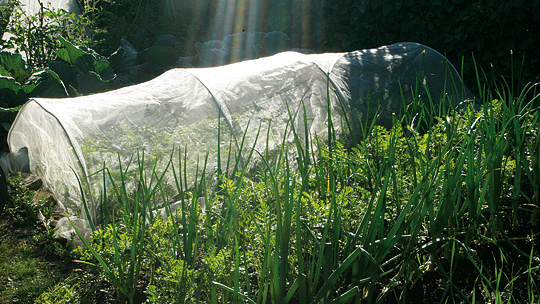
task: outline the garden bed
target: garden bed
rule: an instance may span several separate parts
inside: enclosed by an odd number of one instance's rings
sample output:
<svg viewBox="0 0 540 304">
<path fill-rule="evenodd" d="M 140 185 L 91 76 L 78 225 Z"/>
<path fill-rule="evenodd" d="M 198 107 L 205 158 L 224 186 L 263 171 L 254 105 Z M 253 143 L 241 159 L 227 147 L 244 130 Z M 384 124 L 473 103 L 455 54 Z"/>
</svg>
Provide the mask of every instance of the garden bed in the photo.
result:
<svg viewBox="0 0 540 304">
<path fill-rule="evenodd" d="M 338 141 L 312 141 L 306 146 L 318 149 L 298 149 L 298 167 L 291 166 L 284 151 L 263 160 L 258 169 L 248 174 L 241 170 L 225 175 L 202 176 L 191 183 L 179 177 L 177 183 L 178 210 L 164 218 L 150 212 L 156 201 L 172 201 L 160 189 L 162 172 L 156 171 L 154 177 L 136 177 L 137 191 L 124 192 L 121 173 L 102 176 L 111 179 L 111 196 L 101 203 L 109 215 L 94 223 L 93 238 L 84 250 L 68 251 L 48 237 L 43 241 L 27 241 L 27 247 L 35 253 L 24 257 L 29 262 L 42 261 L 46 255 L 41 248 L 54 248 L 51 269 L 58 273 L 53 280 L 36 285 L 28 302 L 55 303 L 107 303 L 135 302 L 170 303 L 191 302 L 203 303 L 244 302 L 254 303 L 285 302 L 431 303 L 444 302 L 483 303 L 532 303 L 538 301 L 540 275 L 538 209 L 539 143 L 538 138 L 539 112 L 536 86 L 527 86 L 517 98 L 508 89 L 485 93 L 480 112 L 471 107 L 454 112 L 442 113 L 415 111 L 419 116 L 407 114 L 390 129 L 374 126 L 367 128 L 362 140 L 346 147 Z M 33 231 L 16 230 L 16 221 L 29 220 L 40 207 L 33 207 L 21 217 L 13 217 L 29 203 L 15 191 L 1 221 L 5 239 L 34 240 L 50 235 L 39 223 Z M 21 286 L 4 263 L 0 271 L 1 285 Z M 4 288 L 1 295 L 7 302 L 22 298 Z M 181 175 L 183 165 L 173 162 L 175 173 Z M 18 257 L 13 250 L 3 256 L 12 261 Z"/>
</svg>

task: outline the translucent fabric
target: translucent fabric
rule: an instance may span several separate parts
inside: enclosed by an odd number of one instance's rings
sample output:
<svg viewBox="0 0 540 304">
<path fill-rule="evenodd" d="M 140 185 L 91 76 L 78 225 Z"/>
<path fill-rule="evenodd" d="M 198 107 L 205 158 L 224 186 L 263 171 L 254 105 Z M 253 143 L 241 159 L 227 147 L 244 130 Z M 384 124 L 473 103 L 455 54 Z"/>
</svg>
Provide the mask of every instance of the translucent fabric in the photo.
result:
<svg viewBox="0 0 540 304">
<path fill-rule="evenodd" d="M 171 70 L 148 82 L 104 93 L 74 98 L 58 99 L 35 98 L 27 102 L 16 118 L 8 138 L 11 152 L 27 146 L 31 171 L 42 178 L 48 189 L 69 214 L 80 216 L 82 212 L 80 181 L 92 214 L 96 212 L 102 190 L 101 174 L 91 175 L 105 167 L 119 176 L 119 162 L 125 167 L 131 158 L 134 173 L 143 151 L 146 163 L 164 170 L 172 156 L 173 163 L 182 162 L 186 167 L 186 181 L 201 175 L 202 163 L 207 163 L 205 174 L 215 174 L 217 168 L 227 168 L 228 155 L 238 155 L 242 166 L 248 163 L 256 167 L 258 156 L 273 153 L 294 144 L 293 128 L 303 144 L 305 135 L 325 139 L 328 135 L 329 109 L 336 134 L 345 133 L 345 116 L 355 124 L 363 120 L 372 118 L 377 109 L 381 110 L 380 124 L 389 124 L 392 113 L 398 113 L 401 106 L 416 94 L 428 94 L 423 90 L 415 91 L 418 86 L 429 88 L 432 100 L 455 104 L 470 96 L 451 64 L 441 55 L 428 47 L 414 43 L 401 43 L 375 49 L 352 52 L 306 55 L 293 52 L 287 52 L 264 58 L 211 68 Z M 173 193 L 175 181 L 172 172 L 164 177 Z M 253 155 L 254 161 L 246 162 L 247 155 Z"/>
</svg>

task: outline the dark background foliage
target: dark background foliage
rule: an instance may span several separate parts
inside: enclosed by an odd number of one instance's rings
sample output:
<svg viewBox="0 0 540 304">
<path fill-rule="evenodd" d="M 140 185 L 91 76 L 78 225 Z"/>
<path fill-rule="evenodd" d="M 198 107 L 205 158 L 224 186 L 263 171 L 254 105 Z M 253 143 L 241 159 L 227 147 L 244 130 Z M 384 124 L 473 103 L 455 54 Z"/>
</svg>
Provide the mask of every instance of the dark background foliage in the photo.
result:
<svg viewBox="0 0 540 304">
<path fill-rule="evenodd" d="M 326 15 L 327 40 L 325 48 L 350 50 L 373 47 L 401 41 L 412 41 L 425 44 L 445 54 L 459 68 L 463 57 L 465 63 L 466 81 L 474 79 L 472 59 L 472 55 L 485 72 L 497 78 L 504 77 L 508 82 L 512 77 L 512 69 L 514 73 L 514 81 L 534 81 L 540 70 L 540 36 L 536 33 L 540 25 L 540 1 L 513 0 L 481 0 L 477 1 L 459 0 L 437 0 L 433 1 L 417 0 L 397 1 L 349 0 L 336 0 L 326 4 Z"/>
<path fill-rule="evenodd" d="M 332 51 L 348 51 L 373 47 L 406 41 L 418 42 L 429 46 L 446 55 L 459 68 L 464 59 L 466 81 L 475 79 L 472 55 L 489 77 L 512 79 L 517 83 L 534 81 L 540 70 L 540 35 L 535 34 L 540 25 L 540 1 L 514 0 L 436 0 L 432 1 L 418 0 L 379 1 L 371 0 L 239 0 L 231 1 L 209 0 L 80 0 L 83 10 L 91 22 L 89 29 L 90 36 L 89 45 L 102 55 L 108 56 L 118 48 L 122 35 L 138 50 L 148 49 L 159 35 L 170 34 L 185 41 L 183 54 L 187 56 L 193 53 L 192 42 L 220 39 L 227 34 L 243 31 L 283 31 L 291 37 L 292 46 L 313 49 L 319 52 Z"/>
<path fill-rule="evenodd" d="M 429 46 L 446 55 L 459 68 L 464 60 L 465 75 L 470 85 L 475 78 L 473 57 L 489 78 L 512 80 L 517 84 L 536 80 L 540 70 L 540 35 L 535 34 L 540 25 L 540 1 L 512 0 L 437 0 L 433 1 L 417 0 L 382 1 L 368 0 L 245 0 L 229 1 L 207 0 L 194 1 L 180 0 L 113 0 L 101 3 L 102 9 L 96 25 L 103 30 L 96 38 L 94 48 L 106 56 L 116 49 L 121 36 L 125 36 L 138 49 L 149 47 L 157 35 L 170 34 L 192 41 L 203 41 L 222 38 L 226 34 L 242 31 L 283 31 L 291 37 L 293 46 L 313 49 L 319 52 L 330 51 L 348 51 L 373 47 L 406 41 L 418 42 Z M 233 24 L 227 24 L 227 20 L 234 20 Z"/>
</svg>

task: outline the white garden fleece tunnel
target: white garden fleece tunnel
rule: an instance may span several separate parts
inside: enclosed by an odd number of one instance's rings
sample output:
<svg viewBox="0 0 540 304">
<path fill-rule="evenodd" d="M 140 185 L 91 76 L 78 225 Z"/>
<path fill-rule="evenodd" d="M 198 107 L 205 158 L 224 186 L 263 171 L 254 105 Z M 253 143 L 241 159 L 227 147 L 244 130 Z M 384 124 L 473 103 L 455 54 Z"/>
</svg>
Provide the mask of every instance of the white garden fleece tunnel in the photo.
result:
<svg viewBox="0 0 540 304">
<path fill-rule="evenodd" d="M 133 156 L 132 166 L 136 172 L 137 153 L 144 152 L 146 162 L 153 167 L 156 158 L 158 168 L 165 168 L 172 155 L 173 163 L 180 161 L 186 166 L 187 179 L 193 179 L 207 158 L 206 173 L 214 174 L 220 160 L 224 169 L 229 151 L 246 156 L 255 148 L 254 156 L 275 152 L 285 145 L 294 145 L 293 126 L 298 135 L 325 139 L 328 134 L 328 109 L 336 133 L 346 133 L 345 117 L 354 125 L 373 117 L 378 108 L 380 113 L 379 124 L 390 124 L 393 113 L 399 113 L 402 103 L 422 94 L 427 102 L 427 87 L 432 100 L 454 105 L 472 97 L 463 84 L 457 72 L 444 56 L 430 48 L 416 43 L 400 43 L 378 48 L 345 53 L 333 53 L 308 55 L 292 52 L 281 53 L 274 56 L 217 67 L 194 69 L 173 69 L 148 82 L 104 93 L 73 98 L 55 99 L 35 98 L 28 101 L 20 111 L 9 133 L 8 142 L 12 152 L 27 147 L 31 171 L 41 177 L 48 190 L 55 196 L 61 208 L 73 216 L 84 217 L 79 180 L 92 214 L 96 214 L 103 183 L 101 174 L 91 175 L 105 167 L 112 172 L 118 172 L 119 159 L 124 167 Z M 173 190 L 174 177 L 166 175 L 165 180 L 171 183 Z"/>
</svg>

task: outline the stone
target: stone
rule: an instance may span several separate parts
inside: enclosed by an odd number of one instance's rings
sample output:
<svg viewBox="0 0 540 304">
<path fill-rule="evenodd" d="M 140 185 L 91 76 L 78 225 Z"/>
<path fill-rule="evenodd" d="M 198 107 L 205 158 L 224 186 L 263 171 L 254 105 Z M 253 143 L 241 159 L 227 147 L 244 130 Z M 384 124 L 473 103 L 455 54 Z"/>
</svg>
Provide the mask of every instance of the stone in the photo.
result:
<svg viewBox="0 0 540 304">
<path fill-rule="evenodd" d="M 52 194 L 48 192 L 43 189 L 39 189 L 35 192 L 33 200 L 33 204 L 37 206 L 40 201 L 43 201 L 43 206 L 47 208 L 55 205 L 56 204 L 56 200 Z"/>
<path fill-rule="evenodd" d="M 30 190 L 35 190 L 33 191 L 40 189 L 43 184 L 41 178 L 35 175 L 31 174 L 21 174 L 24 178 L 22 182 L 21 181 L 21 186 Z"/>
</svg>

